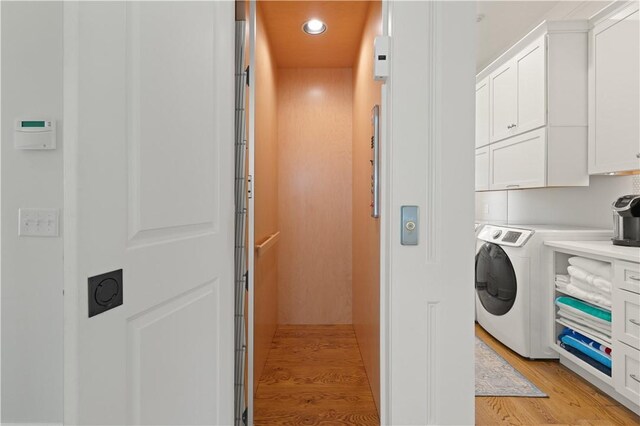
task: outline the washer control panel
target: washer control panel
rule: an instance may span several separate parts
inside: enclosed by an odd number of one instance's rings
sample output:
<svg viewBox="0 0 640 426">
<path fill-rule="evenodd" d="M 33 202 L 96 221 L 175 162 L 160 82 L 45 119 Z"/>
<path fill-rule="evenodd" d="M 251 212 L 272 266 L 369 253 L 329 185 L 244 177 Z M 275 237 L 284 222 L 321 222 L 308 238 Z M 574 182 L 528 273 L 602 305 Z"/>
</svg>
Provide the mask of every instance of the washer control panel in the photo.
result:
<svg viewBox="0 0 640 426">
<path fill-rule="evenodd" d="M 485 225 L 478 235 L 479 240 L 495 243 L 501 245 L 517 247 L 523 246 L 534 233 L 534 230 L 489 225 Z"/>
</svg>

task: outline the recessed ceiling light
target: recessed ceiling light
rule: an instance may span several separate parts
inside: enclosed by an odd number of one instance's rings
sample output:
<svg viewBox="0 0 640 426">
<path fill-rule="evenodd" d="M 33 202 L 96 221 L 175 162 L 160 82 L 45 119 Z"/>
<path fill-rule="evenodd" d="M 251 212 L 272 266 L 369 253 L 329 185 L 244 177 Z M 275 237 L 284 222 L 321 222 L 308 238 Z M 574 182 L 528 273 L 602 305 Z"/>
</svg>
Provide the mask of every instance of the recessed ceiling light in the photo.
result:
<svg viewBox="0 0 640 426">
<path fill-rule="evenodd" d="M 315 19 L 311 19 L 304 24 L 302 28 L 305 33 L 312 35 L 316 35 L 321 34 L 325 32 L 327 27 L 321 20 Z"/>
</svg>

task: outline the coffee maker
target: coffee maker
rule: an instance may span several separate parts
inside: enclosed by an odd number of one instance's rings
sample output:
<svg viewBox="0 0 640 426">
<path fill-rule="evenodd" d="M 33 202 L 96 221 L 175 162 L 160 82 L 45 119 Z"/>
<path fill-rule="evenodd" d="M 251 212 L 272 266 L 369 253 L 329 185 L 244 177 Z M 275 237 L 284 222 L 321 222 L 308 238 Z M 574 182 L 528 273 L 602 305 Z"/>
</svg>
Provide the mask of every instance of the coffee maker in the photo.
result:
<svg viewBox="0 0 640 426">
<path fill-rule="evenodd" d="M 613 220 L 614 224 L 612 241 L 614 245 L 640 247 L 640 195 L 626 195 L 619 198 L 612 204 L 613 214 Z"/>
</svg>

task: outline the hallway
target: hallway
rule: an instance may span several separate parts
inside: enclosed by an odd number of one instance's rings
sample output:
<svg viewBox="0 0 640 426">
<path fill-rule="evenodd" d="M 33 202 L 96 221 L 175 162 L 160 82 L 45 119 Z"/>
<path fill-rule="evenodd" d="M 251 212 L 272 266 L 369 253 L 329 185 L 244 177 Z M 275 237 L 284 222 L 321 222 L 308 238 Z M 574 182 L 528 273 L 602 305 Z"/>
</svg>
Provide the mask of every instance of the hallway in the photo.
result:
<svg viewBox="0 0 640 426">
<path fill-rule="evenodd" d="M 255 425 L 293 424 L 297 425 L 340 424 L 379 425 L 379 419 L 352 325 L 280 325 L 277 330 L 255 395 L 255 416 L 254 421 Z"/>
</svg>

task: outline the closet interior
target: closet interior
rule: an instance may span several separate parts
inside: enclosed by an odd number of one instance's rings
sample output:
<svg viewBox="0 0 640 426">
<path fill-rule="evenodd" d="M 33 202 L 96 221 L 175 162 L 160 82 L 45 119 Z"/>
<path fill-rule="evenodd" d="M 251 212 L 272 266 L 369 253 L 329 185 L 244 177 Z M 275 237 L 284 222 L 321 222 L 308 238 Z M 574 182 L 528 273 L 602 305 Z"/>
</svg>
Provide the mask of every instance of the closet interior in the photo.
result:
<svg viewBox="0 0 640 426">
<path fill-rule="evenodd" d="M 343 421 L 377 425 L 380 392 L 379 295 L 379 220 L 372 216 L 372 108 L 380 103 L 381 86 L 373 77 L 373 39 L 382 33 L 381 1 L 258 1 L 256 5 L 254 67 L 249 73 L 254 92 L 254 173 L 253 178 L 255 259 L 253 327 L 253 410 L 255 424 L 296 423 L 313 424 L 329 421 Z"/>
</svg>

